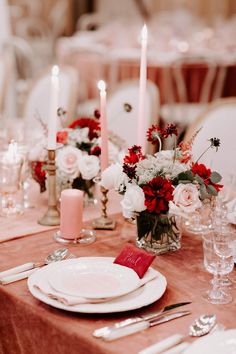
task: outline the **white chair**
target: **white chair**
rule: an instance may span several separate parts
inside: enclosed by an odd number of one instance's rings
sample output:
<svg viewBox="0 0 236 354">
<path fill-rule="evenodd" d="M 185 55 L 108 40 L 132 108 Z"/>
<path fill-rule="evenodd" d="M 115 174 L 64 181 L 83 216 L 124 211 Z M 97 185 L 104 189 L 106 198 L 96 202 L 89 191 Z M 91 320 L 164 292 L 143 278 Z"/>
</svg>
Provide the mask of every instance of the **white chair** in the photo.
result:
<svg viewBox="0 0 236 354">
<path fill-rule="evenodd" d="M 28 124 L 33 127 L 32 133 L 42 133 L 43 126 L 47 124 L 49 116 L 50 104 L 51 76 L 51 67 L 41 76 L 36 80 L 33 84 L 26 100 L 24 111 L 24 116 Z M 78 82 L 78 78 L 77 71 L 70 67 L 60 67 L 59 82 L 59 107 L 62 107 L 67 113 L 66 118 L 62 123 L 63 126 L 68 126 L 74 119 L 77 101 Z M 58 122 L 58 128 L 60 125 Z"/>
<path fill-rule="evenodd" d="M 210 144 L 209 139 L 215 137 L 220 139 L 221 144 L 217 152 L 213 148 L 208 151 L 202 157 L 199 161 L 199 163 L 206 163 L 210 168 L 219 172 L 226 180 L 231 176 L 236 174 L 236 139 L 235 135 L 236 129 L 236 98 L 226 98 L 224 99 L 218 100 L 214 103 L 210 104 L 208 109 L 189 127 L 184 138 L 185 141 L 189 141 L 196 131 L 201 128 L 194 140 L 193 147 L 193 152 L 194 160 L 198 159 L 203 152 Z"/>
<path fill-rule="evenodd" d="M 129 81 L 125 81 L 118 85 L 113 94 L 108 98 L 107 107 L 108 128 L 125 141 L 128 147 L 137 144 L 138 113 L 139 105 L 138 107 L 139 97 L 139 80 L 131 80 Z M 152 82 L 148 80 L 147 84 L 146 105 L 145 107 L 146 111 L 145 118 L 146 116 L 146 124 L 145 131 L 153 124 L 158 124 L 159 116 L 159 91 L 156 85 Z M 150 153 L 150 147 L 148 144 L 147 149 Z"/>
<path fill-rule="evenodd" d="M 0 54 L 0 114 L 9 112 L 6 112 L 7 108 L 8 99 L 10 88 L 11 81 L 13 77 L 14 66 L 13 57 L 11 51 L 7 50 L 6 50 Z"/>
<path fill-rule="evenodd" d="M 226 71 L 224 67 L 217 71 L 217 66 L 214 60 L 200 57 L 183 57 L 175 60 L 169 69 L 168 86 L 168 102 L 161 107 L 161 115 L 165 123 L 174 123 L 178 125 L 180 129 L 184 130 L 188 125 L 192 123 L 206 107 L 209 101 L 216 99 L 221 97 Z"/>
</svg>

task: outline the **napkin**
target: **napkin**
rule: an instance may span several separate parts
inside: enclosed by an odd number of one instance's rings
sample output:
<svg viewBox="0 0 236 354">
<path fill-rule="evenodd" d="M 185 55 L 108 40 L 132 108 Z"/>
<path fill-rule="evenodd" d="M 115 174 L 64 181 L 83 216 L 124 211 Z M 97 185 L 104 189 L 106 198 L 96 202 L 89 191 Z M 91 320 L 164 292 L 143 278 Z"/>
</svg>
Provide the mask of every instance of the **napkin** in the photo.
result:
<svg viewBox="0 0 236 354">
<path fill-rule="evenodd" d="M 129 244 L 127 244 L 122 250 L 119 255 L 115 258 L 114 263 L 125 266 L 131 268 L 138 274 L 139 278 L 143 278 L 144 275 L 153 261 L 156 255 L 152 255 L 143 250 L 139 249 L 133 245 Z"/>
<path fill-rule="evenodd" d="M 32 286 L 46 296 L 63 304 L 67 306 L 73 306 L 83 304 L 95 304 L 112 301 L 113 300 L 119 298 L 117 297 L 103 298 L 95 299 L 91 299 L 75 296 L 70 295 L 61 293 L 52 288 L 48 282 L 46 280 L 42 279 L 38 279 L 37 282 Z M 137 288 L 132 291 L 132 293 L 150 281 L 156 278 L 158 274 L 154 269 L 149 269 L 145 276 L 139 283 Z M 120 296 L 120 298 L 126 295 L 128 295 L 126 294 L 122 296 Z"/>
</svg>

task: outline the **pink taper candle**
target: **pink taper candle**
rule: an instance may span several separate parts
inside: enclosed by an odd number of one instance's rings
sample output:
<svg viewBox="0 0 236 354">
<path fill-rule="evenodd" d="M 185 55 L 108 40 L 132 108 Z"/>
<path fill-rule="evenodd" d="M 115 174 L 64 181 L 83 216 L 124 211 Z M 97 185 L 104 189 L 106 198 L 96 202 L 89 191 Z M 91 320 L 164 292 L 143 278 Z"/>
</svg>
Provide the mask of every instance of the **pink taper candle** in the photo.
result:
<svg viewBox="0 0 236 354">
<path fill-rule="evenodd" d="M 139 95 L 139 104 L 138 125 L 138 145 L 142 146 L 144 152 L 145 152 L 146 138 L 146 128 L 145 119 L 146 121 L 145 112 L 146 89 L 147 81 L 147 29 L 146 25 L 144 25 L 141 32 L 141 49 L 140 70 Z"/>
<path fill-rule="evenodd" d="M 83 205 L 83 192 L 79 190 L 75 189 L 66 189 L 61 192 L 61 200 L 60 223 L 60 227 L 61 237 L 65 239 L 74 239 L 79 238 L 82 227 Z"/>
<path fill-rule="evenodd" d="M 59 104 L 58 105 L 59 95 L 59 67 L 55 64 L 52 69 L 51 76 L 51 83 L 50 104 L 50 109 L 48 123 L 48 142 L 47 146 L 48 150 L 55 150 L 56 148 L 56 142 L 57 126 L 58 122 L 57 111 Z"/>
<path fill-rule="evenodd" d="M 101 80 L 98 83 L 98 87 L 100 91 L 100 112 L 101 132 L 101 171 L 105 170 L 108 166 L 108 134 L 107 127 L 106 106 L 106 86 L 105 81 Z"/>
</svg>

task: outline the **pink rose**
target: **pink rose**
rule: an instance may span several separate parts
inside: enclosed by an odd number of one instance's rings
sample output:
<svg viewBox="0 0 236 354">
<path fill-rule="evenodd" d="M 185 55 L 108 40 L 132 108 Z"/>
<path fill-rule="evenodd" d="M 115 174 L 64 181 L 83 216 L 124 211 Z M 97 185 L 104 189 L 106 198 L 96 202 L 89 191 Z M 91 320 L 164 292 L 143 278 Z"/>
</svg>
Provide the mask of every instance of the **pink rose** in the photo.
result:
<svg viewBox="0 0 236 354">
<path fill-rule="evenodd" d="M 176 215 L 183 215 L 191 213 L 202 206 L 202 203 L 199 198 L 199 191 L 197 187 L 194 185 L 189 183 L 187 184 L 179 184 L 175 189 L 173 193 L 173 201 L 169 201 L 169 212 Z"/>
</svg>

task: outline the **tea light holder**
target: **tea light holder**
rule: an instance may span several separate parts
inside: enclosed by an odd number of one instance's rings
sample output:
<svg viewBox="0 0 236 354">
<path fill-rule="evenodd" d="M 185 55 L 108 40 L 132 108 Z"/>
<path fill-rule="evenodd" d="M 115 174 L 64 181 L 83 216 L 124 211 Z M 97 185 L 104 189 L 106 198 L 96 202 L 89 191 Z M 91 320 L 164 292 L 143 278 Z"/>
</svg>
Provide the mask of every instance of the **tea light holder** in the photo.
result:
<svg viewBox="0 0 236 354">
<path fill-rule="evenodd" d="M 55 160 L 56 150 L 48 150 L 48 161 L 47 165 L 48 179 L 47 177 L 48 183 L 48 208 L 44 216 L 39 220 L 38 221 L 39 224 L 49 226 L 55 226 L 60 225 L 60 213 L 57 207 L 57 203 L 56 182 L 56 169 Z"/>
<path fill-rule="evenodd" d="M 114 220 L 107 216 L 107 206 L 108 198 L 107 196 L 108 190 L 101 186 L 100 188 L 102 195 L 101 199 L 102 209 L 101 217 L 98 217 L 100 218 L 94 220 L 92 224 L 93 229 L 99 229 L 110 230 L 114 230 L 116 223 Z"/>
</svg>

